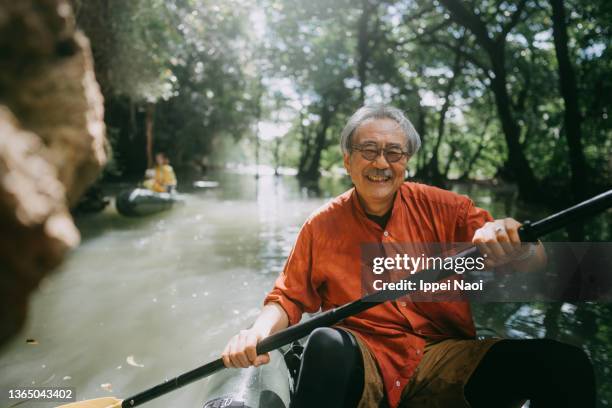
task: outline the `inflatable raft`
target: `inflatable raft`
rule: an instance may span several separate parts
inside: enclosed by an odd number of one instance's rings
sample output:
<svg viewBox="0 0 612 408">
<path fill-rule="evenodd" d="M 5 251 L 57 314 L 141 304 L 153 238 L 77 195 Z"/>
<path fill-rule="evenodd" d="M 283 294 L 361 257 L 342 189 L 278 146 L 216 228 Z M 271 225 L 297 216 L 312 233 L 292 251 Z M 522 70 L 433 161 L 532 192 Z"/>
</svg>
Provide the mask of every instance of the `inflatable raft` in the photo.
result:
<svg viewBox="0 0 612 408">
<path fill-rule="evenodd" d="M 116 197 L 115 207 L 119 213 L 126 216 L 143 216 L 168 210 L 178 204 L 184 204 L 184 199 L 177 194 L 172 193 L 159 193 L 153 192 L 147 189 L 138 188 L 122 192 Z"/>
</svg>

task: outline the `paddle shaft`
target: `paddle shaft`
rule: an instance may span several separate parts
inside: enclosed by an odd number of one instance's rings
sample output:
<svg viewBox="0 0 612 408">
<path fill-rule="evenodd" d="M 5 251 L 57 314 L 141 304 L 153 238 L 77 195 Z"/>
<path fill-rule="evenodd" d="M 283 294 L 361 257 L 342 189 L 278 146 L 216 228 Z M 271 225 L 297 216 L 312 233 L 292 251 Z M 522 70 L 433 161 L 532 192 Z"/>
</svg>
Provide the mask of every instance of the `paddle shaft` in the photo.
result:
<svg viewBox="0 0 612 408">
<path fill-rule="evenodd" d="M 578 220 L 601 212 L 612 206 L 612 189 L 600 194 L 559 212 L 532 223 L 528 221 L 524 222 L 522 229 L 521 239 L 527 242 L 534 241 L 539 237 L 564 227 Z"/>
<path fill-rule="evenodd" d="M 329 327 L 351 316 L 355 315 L 387 301 L 396 299 L 409 294 L 410 290 L 402 291 L 375 292 L 355 301 L 321 313 L 309 320 L 282 330 L 260 341 L 256 348 L 258 354 L 263 354 L 289 344 L 306 336 L 318 327 Z M 598 213 L 612 206 L 612 190 L 610 190 L 583 202 L 533 223 L 525 222 L 518 232 L 522 242 L 532 242 L 541 236 L 563 227 L 570 223 L 582 218 Z M 207 377 L 224 368 L 224 361 L 220 358 L 202 366 L 164 382 L 122 401 L 122 408 L 127 408 L 137 406 L 200 379 Z M 425 270 L 409 277 L 407 281 L 428 281 L 433 282 L 452 276 L 455 272 L 451 270 Z M 455 255 L 454 257 L 471 257 L 476 256 L 480 253 L 476 247 L 471 247 Z"/>
</svg>

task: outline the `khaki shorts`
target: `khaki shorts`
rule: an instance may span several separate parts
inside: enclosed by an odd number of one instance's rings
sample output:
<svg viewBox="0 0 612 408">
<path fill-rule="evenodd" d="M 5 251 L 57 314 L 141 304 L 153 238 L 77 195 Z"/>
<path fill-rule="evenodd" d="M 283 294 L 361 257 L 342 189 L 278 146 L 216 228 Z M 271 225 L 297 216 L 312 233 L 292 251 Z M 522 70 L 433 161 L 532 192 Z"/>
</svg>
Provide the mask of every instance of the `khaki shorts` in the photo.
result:
<svg viewBox="0 0 612 408">
<path fill-rule="evenodd" d="M 460 339 L 449 339 L 434 343 L 428 343 L 425 348 L 423 358 L 411 379 L 402 392 L 402 398 L 399 408 L 467 408 L 471 407 L 464 397 L 464 386 L 479 363 L 491 346 L 501 339 L 470 340 Z M 355 336 L 360 347 L 363 359 L 365 376 L 363 393 L 358 408 L 380 408 L 388 406 L 384 394 L 384 388 L 382 379 L 375 361 L 368 348 L 359 338 Z"/>
</svg>

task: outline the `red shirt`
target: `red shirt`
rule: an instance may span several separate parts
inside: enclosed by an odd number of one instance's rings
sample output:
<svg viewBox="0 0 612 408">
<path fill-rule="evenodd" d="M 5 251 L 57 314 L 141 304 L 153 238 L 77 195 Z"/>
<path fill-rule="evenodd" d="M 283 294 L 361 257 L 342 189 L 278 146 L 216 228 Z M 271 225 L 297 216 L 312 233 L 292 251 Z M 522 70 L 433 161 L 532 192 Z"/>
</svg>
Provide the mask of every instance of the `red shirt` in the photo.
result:
<svg viewBox="0 0 612 408">
<path fill-rule="evenodd" d="M 395 197 L 391 216 L 384 230 L 366 216 L 354 189 L 347 191 L 312 214 L 303 226 L 282 273 L 263 303 L 276 302 L 287 312 L 290 326 L 299 323 L 303 312 L 311 313 L 336 307 L 358 299 L 362 296 L 360 245 L 366 243 L 444 242 L 470 242 L 476 230 L 492 218 L 488 212 L 475 206 L 468 197 L 422 184 L 407 182 L 402 185 Z M 367 345 L 378 365 L 384 384 L 389 404 L 392 408 L 399 405 L 402 390 L 413 374 L 422 357 L 426 339 L 459 338 L 474 338 L 475 330 L 469 302 L 413 302 L 395 301 L 384 303 L 343 321 L 339 326 L 353 329 Z"/>
</svg>

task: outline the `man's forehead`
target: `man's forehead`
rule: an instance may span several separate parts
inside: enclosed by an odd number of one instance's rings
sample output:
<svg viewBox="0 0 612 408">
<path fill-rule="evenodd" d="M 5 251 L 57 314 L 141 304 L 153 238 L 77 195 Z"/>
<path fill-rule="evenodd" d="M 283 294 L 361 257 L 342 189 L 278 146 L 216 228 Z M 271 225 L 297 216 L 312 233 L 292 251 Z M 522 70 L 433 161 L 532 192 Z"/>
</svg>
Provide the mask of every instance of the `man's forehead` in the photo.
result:
<svg viewBox="0 0 612 408">
<path fill-rule="evenodd" d="M 395 120 L 386 118 L 379 119 L 375 118 L 374 119 L 370 119 L 362 123 L 355 131 L 355 143 L 360 143 L 361 140 L 372 139 L 372 140 L 384 138 L 387 142 L 392 142 L 403 143 L 405 138 L 404 132 L 400 126 Z"/>
</svg>

